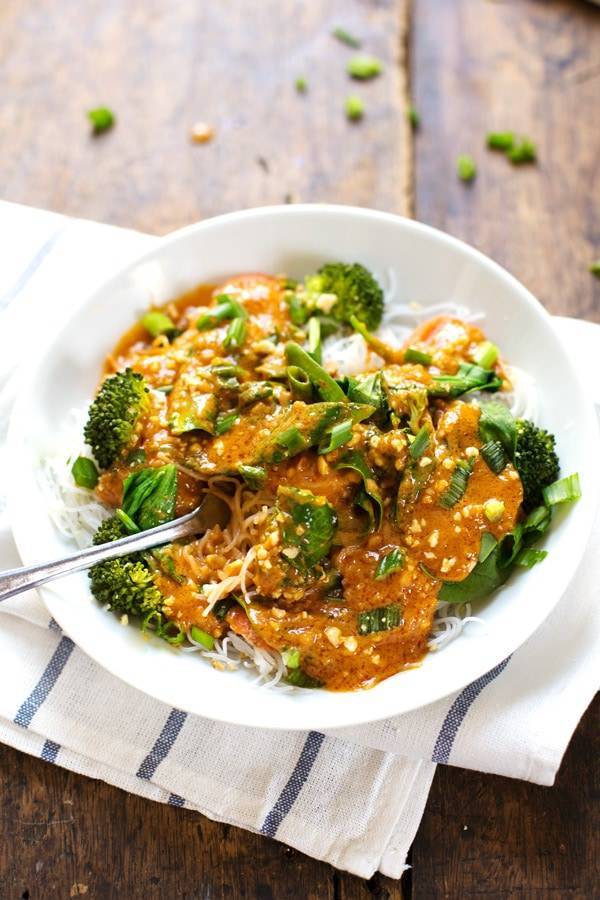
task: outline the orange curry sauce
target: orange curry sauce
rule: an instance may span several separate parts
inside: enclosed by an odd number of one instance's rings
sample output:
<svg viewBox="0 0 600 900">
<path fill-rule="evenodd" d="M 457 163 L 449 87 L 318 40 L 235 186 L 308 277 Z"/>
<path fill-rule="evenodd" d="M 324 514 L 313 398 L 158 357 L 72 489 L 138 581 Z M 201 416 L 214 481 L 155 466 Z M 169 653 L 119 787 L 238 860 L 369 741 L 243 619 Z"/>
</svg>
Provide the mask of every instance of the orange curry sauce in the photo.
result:
<svg viewBox="0 0 600 900">
<path fill-rule="evenodd" d="M 479 407 L 459 400 L 433 400 L 427 405 L 434 436 L 423 456 L 411 465 L 406 429 L 377 430 L 367 423 L 354 424 L 349 445 L 320 456 L 311 448 L 268 468 L 261 494 L 275 511 L 279 486 L 306 489 L 336 510 L 338 529 L 327 565 L 342 578 L 337 593 L 330 590 L 331 581 L 315 571 L 303 578 L 291 571 L 275 512 L 259 527 L 253 561 L 249 568 L 255 593 L 246 609 L 235 605 L 223 620 L 203 613 L 206 604 L 201 586 L 239 573 L 241 561 L 230 562 L 221 531 L 174 554 L 179 581 L 158 572 L 157 583 L 168 600 L 164 613 L 183 628 L 194 624 L 220 638 L 231 628 L 251 642 L 281 651 L 299 649 L 302 669 L 334 691 L 368 687 L 424 658 L 441 580 L 463 580 L 476 563 L 484 531 L 499 538 L 514 528 L 522 502 L 521 481 L 510 463 L 496 476 L 480 456 Z M 282 279 L 252 274 L 235 277 L 218 287 L 202 286 L 164 308 L 181 333 L 170 343 L 165 336 L 153 340 L 139 324 L 123 337 L 106 362 L 106 374 L 130 367 L 143 375 L 152 391 L 150 408 L 139 421 L 134 446 L 146 450 L 146 465 L 178 464 L 178 515 L 197 506 L 210 474 L 234 474 L 239 460 L 254 463 L 253 451 L 269 432 L 272 415 L 291 408 L 293 401 L 285 378 L 285 340 L 305 341 L 305 336 L 290 320 Z M 278 385 L 271 398 L 253 403 L 227 433 L 218 438 L 200 430 L 174 435 L 169 425 L 182 390 L 210 394 L 216 387 L 197 374 L 216 364 L 240 366 L 239 382 L 271 379 Z M 406 344 L 432 355 L 432 367 L 415 364 L 383 365 L 374 357 L 371 369 L 386 372 L 392 381 L 427 386 L 435 373 L 455 373 L 460 362 L 469 362 L 485 335 L 475 326 L 441 315 L 418 327 Z M 375 475 L 383 501 L 383 521 L 379 529 L 367 535 L 355 499 L 361 477 L 354 470 L 334 467 L 348 446 L 363 453 Z M 195 327 L 196 318 L 222 294 L 234 296 L 247 310 L 245 342 L 239 350 L 228 351 L 223 344 L 228 324 L 202 332 Z M 402 609 L 401 625 L 390 630 L 362 635 L 357 614 L 394 603 Z M 120 505 L 123 480 L 132 470 L 121 463 L 102 475 L 96 492 L 110 506 Z M 439 504 L 459 460 L 469 462 L 473 469 L 463 497 L 449 509 Z M 404 554 L 404 566 L 383 580 L 374 578 L 379 561 L 395 547 Z M 483 505 L 491 499 L 501 501 L 504 511 L 497 521 L 490 522 Z M 220 395 L 221 409 L 233 408 L 238 400 L 225 392 Z"/>
</svg>

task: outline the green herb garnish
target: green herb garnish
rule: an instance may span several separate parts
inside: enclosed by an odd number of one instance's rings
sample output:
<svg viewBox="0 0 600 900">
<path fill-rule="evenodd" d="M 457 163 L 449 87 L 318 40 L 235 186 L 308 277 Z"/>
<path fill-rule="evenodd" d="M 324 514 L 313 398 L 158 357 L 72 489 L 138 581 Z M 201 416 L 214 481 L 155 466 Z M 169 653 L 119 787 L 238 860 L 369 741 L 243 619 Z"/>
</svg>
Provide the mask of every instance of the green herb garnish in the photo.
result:
<svg viewBox="0 0 600 900">
<path fill-rule="evenodd" d="M 507 152 L 512 149 L 515 140 L 515 136 L 513 132 L 493 132 L 487 134 L 486 140 L 488 148 Z"/>
<path fill-rule="evenodd" d="M 440 498 L 439 503 L 444 509 L 449 509 L 456 505 L 462 498 L 466 491 L 473 468 L 473 462 L 463 460 L 459 460 L 456 465 L 451 477 L 450 483 L 448 488 Z"/>
<path fill-rule="evenodd" d="M 295 79 L 295 88 L 298 94 L 303 94 L 307 92 L 308 86 L 307 80 L 301 76 Z"/>
<path fill-rule="evenodd" d="M 361 635 L 391 630 L 402 625 L 402 616 L 401 607 L 397 604 L 390 604 L 390 605 L 369 610 L 359 613 L 357 617 L 358 630 Z"/>
<path fill-rule="evenodd" d="M 350 47 L 357 49 L 361 47 L 361 41 L 343 28 L 337 27 L 332 31 L 332 35 L 341 42 Z"/>
<path fill-rule="evenodd" d="M 170 317 L 163 313 L 158 311 L 150 311 L 141 318 L 141 324 L 149 333 L 154 338 L 163 334 L 169 336 L 175 334 L 177 330 Z"/>
<path fill-rule="evenodd" d="M 379 581 L 384 580 L 391 575 L 405 566 L 405 555 L 401 549 L 396 547 L 379 559 L 375 573 L 375 580 Z"/>
<path fill-rule="evenodd" d="M 404 352 L 404 361 L 408 363 L 413 363 L 420 364 L 424 366 L 429 366 L 432 362 L 432 357 L 430 354 L 413 347 L 408 347 Z"/>
<path fill-rule="evenodd" d="M 469 155 L 463 154 L 458 157 L 456 165 L 458 177 L 465 182 L 469 182 L 475 179 L 477 172 L 476 164 L 473 158 Z"/>
<path fill-rule="evenodd" d="M 92 125 L 94 134 L 100 134 L 112 128 L 115 122 L 115 115 L 108 107 L 98 107 L 87 112 L 87 115 Z"/>
<path fill-rule="evenodd" d="M 346 117 L 351 121 L 359 121 L 363 117 L 365 110 L 365 106 L 363 100 L 356 95 L 346 97 L 344 109 L 345 108 Z"/>
<path fill-rule="evenodd" d="M 367 80 L 377 76 L 383 71 L 383 65 L 379 59 L 373 56 L 361 54 L 351 58 L 347 64 L 346 70 L 351 77 L 361 80 Z"/>
<path fill-rule="evenodd" d="M 407 119 L 413 130 L 417 130 L 420 126 L 420 115 L 415 107 L 412 105 L 408 107 L 406 114 Z"/>
</svg>

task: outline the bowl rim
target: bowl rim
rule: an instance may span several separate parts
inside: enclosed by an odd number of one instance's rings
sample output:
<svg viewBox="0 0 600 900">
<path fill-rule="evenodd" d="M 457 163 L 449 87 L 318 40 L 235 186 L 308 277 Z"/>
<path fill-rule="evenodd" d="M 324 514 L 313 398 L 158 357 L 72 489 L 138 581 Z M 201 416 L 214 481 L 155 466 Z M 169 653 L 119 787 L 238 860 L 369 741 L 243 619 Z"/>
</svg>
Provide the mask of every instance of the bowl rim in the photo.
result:
<svg viewBox="0 0 600 900">
<path fill-rule="evenodd" d="M 515 276 L 475 247 L 439 229 L 394 213 L 338 204 L 307 203 L 265 206 L 226 213 L 183 227 L 161 238 L 151 247 L 120 268 L 83 297 L 82 301 L 64 317 L 50 338 L 52 346 L 61 340 L 74 318 L 99 295 L 108 291 L 131 271 L 168 251 L 170 247 L 192 234 L 201 234 L 207 230 L 226 228 L 229 223 L 250 219 L 258 220 L 274 216 L 295 217 L 310 215 L 360 217 L 366 224 L 370 221 L 386 222 L 429 237 L 451 247 L 459 253 L 474 260 L 497 277 L 552 328 L 552 317 L 537 299 Z M 240 717 L 228 715 L 226 710 L 212 709 L 208 714 L 183 703 L 174 703 L 171 691 L 156 689 L 148 692 L 141 680 L 126 673 L 117 661 L 109 664 L 104 656 L 97 654 L 94 642 L 77 639 L 78 646 L 104 669 L 124 682 L 158 700 L 201 716 L 226 723 L 277 730 L 340 729 L 375 722 L 423 708 L 460 690 L 495 667 L 507 657 L 505 651 L 490 655 L 489 665 L 479 666 L 466 676 L 450 677 L 434 696 L 403 704 L 400 711 L 391 709 L 389 703 L 365 716 L 364 712 L 352 713 L 352 706 L 342 721 L 332 725 L 316 714 L 308 724 L 304 716 L 298 725 L 288 719 L 284 721 L 258 722 L 250 715 Z M 574 561 L 562 571 L 562 578 L 558 578 L 553 603 L 544 607 L 525 632 L 520 633 L 509 654 L 521 646 L 540 626 L 560 600 L 580 562 L 588 542 L 600 495 L 600 474 L 587 478 L 583 504 L 585 540 L 578 546 Z M 17 382 L 21 387 L 10 417 L 7 441 L 8 454 L 11 459 L 23 437 L 19 425 L 27 395 L 27 386 L 35 380 L 35 375 L 45 357 L 40 357 L 30 373 L 16 375 Z M 564 360 L 587 408 L 586 426 L 596 422 L 595 410 L 575 367 L 565 352 Z M 20 556 L 28 563 L 33 563 L 24 528 L 11 516 L 11 527 Z M 38 592 L 52 616 L 62 629 L 61 611 L 51 588 L 42 586 Z M 9 513 L 13 510 L 19 481 L 16 477 L 9 495 Z M 598 451 L 600 446 L 596 427 L 590 431 Z M 372 694 L 376 687 L 366 693 Z"/>
</svg>

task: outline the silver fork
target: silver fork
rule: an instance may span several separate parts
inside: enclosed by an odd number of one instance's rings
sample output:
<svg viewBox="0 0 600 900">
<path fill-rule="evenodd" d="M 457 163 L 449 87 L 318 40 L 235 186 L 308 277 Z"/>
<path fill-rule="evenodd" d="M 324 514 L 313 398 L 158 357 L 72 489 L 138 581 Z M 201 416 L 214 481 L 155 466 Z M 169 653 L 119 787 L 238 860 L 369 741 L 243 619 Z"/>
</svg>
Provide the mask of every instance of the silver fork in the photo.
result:
<svg viewBox="0 0 600 900">
<path fill-rule="evenodd" d="M 36 587 L 52 580 L 86 569 L 99 562 L 116 558 L 131 553 L 154 547 L 203 532 L 218 524 L 222 526 L 226 525 L 230 516 L 230 508 L 224 501 L 214 495 L 208 494 L 199 506 L 190 513 L 155 528 L 108 543 L 93 546 L 79 551 L 68 557 L 32 566 L 13 569 L 0 573 L 0 602 L 31 588 Z"/>
</svg>

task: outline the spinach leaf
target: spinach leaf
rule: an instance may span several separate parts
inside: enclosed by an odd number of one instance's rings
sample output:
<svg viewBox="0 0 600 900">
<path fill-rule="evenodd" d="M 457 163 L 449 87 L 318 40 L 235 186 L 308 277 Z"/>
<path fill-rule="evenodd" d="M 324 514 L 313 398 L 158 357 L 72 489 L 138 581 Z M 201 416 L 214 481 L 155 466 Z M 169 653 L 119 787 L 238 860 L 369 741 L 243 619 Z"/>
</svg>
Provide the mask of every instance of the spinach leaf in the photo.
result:
<svg viewBox="0 0 600 900">
<path fill-rule="evenodd" d="M 439 600 L 451 603 L 475 602 L 484 598 L 505 583 L 515 566 L 519 563 L 519 559 L 530 561 L 532 557 L 523 553 L 548 530 L 551 519 L 551 511 L 543 506 L 532 511 L 524 523 L 517 525 L 513 531 L 504 536 L 498 542 L 491 534 L 485 533 L 482 538 L 479 560 L 468 576 L 460 582 L 444 582 L 438 594 Z M 542 558 L 537 554 L 536 562 Z"/>
<path fill-rule="evenodd" d="M 334 510 L 323 497 L 317 497 L 312 492 L 296 488 L 280 486 L 277 493 L 279 507 L 285 518 L 282 528 L 283 542 L 286 548 L 299 551 L 294 554 L 284 554 L 292 566 L 302 572 L 308 573 L 330 553 L 337 524 L 337 518 Z"/>
<path fill-rule="evenodd" d="M 373 472 L 363 456 L 359 451 L 352 450 L 345 453 L 335 467 L 337 469 L 347 468 L 355 471 L 361 475 L 363 483 L 355 501 L 357 505 L 364 509 L 369 514 L 369 505 L 371 509 L 369 532 L 379 529 L 383 516 L 383 500 Z"/>
<path fill-rule="evenodd" d="M 145 530 L 155 527 L 174 518 L 177 492 L 177 470 L 175 465 L 170 464 L 160 467 L 153 467 L 142 469 L 129 475 L 124 482 L 122 507 L 124 512 L 140 529 Z"/>
</svg>

